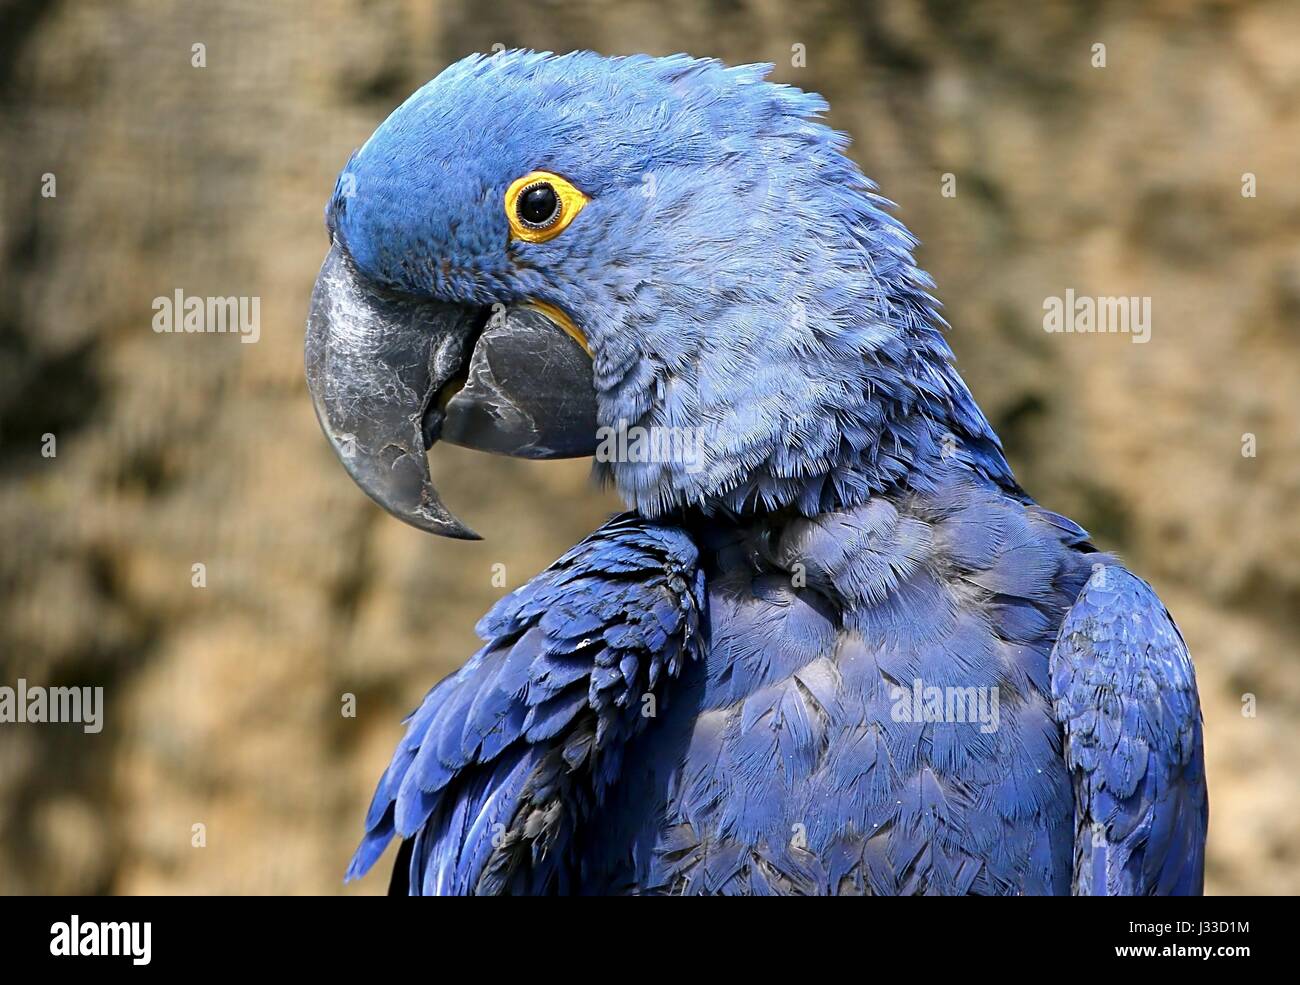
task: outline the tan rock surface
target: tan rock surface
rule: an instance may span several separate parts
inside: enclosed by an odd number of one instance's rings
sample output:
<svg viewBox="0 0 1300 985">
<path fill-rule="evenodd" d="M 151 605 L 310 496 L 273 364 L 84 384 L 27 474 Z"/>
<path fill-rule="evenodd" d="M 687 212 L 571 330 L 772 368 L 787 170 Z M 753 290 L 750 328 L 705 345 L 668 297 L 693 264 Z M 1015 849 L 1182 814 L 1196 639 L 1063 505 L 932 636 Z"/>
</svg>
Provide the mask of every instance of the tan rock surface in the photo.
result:
<svg viewBox="0 0 1300 985">
<path fill-rule="evenodd" d="M 493 564 L 505 564 L 506 588 L 518 586 L 618 506 L 588 485 L 584 463 L 528 464 L 441 448 L 434 464 L 449 503 L 490 538 L 481 545 L 435 541 L 384 517 L 351 485 L 320 437 L 301 378 L 302 326 L 312 279 L 326 246 L 320 215 L 338 167 L 399 100 L 457 56 L 494 45 L 712 54 L 732 62 L 775 61 L 775 78 L 824 92 L 859 159 L 924 243 L 920 259 L 936 278 L 964 373 L 1004 439 L 1023 483 L 1045 504 L 1075 517 L 1155 584 L 1177 616 L 1196 659 L 1205 709 L 1212 806 L 1208 888 L 1214 892 L 1300 893 L 1300 791 L 1292 758 L 1300 743 L 1300 399 L 1300 8 L 1288 3 L 1153 3 L 1145 14 L 1073 4 L 930 5 L 835 3 L 428 3 L 333 0 L 200 4 L 11 2 L 0 15 L 0 682 L 104 685 L 106 728 L 0 725 L 0 892 L 336 892 L 372 789 L 411 706 L 474 649 L 473 622 L 505 589 L 492 586 Z M 261 340 L 154 334 L 151 301 L 181 288 L 188 294 L 261 297 Z M 1045 334 L 1042 302 L 1064 293 L 1150 296 L 1153 339 Z M 207 68 L 191 67 L 193 44 L 206 44 Z M 1243 173 L 1256 175 L 1258 197 L 1242 198 Z M 57 176 L 57 197 L 40 196 L 44 173 Z M 45 433 L 57 436 L 57 457 L 40 456 Z M 1093 44 L 1106 44 L 1106 68 L 1091 66 Z M 357 718 L 340 714 L 344 694 L 356 695 Z M 1242 457 L 1243 434 L 1256 435 L 1257 457 Z M 193 564 L 206 565 L 206 588 L 192 587 Z M 943 174 L 956 176 L 956 197 L 940 195 Z M 805 45 L 806 68 L 791 65 L 792 45 Z M 382 891 L 382 875 L 346 891 Z"/>
</svg>

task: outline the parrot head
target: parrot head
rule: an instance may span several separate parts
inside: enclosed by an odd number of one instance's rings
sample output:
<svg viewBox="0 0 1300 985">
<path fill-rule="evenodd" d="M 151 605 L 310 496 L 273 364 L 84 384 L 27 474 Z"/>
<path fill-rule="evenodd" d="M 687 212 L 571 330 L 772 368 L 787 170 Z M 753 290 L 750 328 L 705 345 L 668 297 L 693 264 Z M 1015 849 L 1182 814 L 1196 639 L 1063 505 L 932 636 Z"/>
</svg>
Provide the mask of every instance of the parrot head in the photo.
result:
<svg viewBox="0 0 1300 985">
<path fill-rule="evenodd" d="M 924 464 L 948 456 L 1011 483 L 997 440 L 956 373 L 926 277 L 912 260 L 913 240 L 844 151 L 847 140 L 817 120 L 827 107 L 820 96 L 764 81 L 770 66 L 726 67 L 715 60 L 508 52 L 462 59 L 416 92 L 384 122 L 346 164 L 326 211 L 331 245 L 313 293 L 307 340 L 307 378 L 321 425 L 352 477 L 380 504 L 406 522 L 445 536 L 476 537 L 441 502 L 432 483 L 425 452 L 438 440 L 532 459 L 595 455 L 597 474 L 648 517 L 683 508 L 736 512 L 791 507 L 810 514 L 852 503 L 908 476 L 924 483 Z"/>
</svg>

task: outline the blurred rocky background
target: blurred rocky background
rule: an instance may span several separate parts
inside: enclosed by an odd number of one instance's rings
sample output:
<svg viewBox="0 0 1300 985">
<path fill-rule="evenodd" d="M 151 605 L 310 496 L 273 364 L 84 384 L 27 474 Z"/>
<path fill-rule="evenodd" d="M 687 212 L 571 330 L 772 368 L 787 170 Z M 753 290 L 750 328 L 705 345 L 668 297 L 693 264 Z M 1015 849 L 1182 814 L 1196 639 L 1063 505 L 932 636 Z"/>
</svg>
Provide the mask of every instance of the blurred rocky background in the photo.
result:
<svg viewBox="0 0 1300 985">
<path fill-rule="evenodd" d="M 1300 398 L 1300 5 L 1291 2 L 921 3 L 624 0 L 620 3 L 361 0 L 201 2 L 8 0 L 0 15 L 0 684 L 104 685 L 105 728 L 0 724 L 0 893 L 322 893 L 382 891 L 384 874 L 345 889 L 340 880 L 374 783 L 401 731 L 400 718 L 475 648 L 473 621 L 618 507 L 588 484 L 586 463 L 515 463 L 440 446 L 433 465 L 448 502 L 489 539 L 479 545 L 433 540 L 382 515 L 349 481 L 319 434 L 302 381 L 301 346 L 309 290 L 326 246 L 321 210 L 346 157 L 408 93 L 461 55 L 500 46 L 705 55 L 775 63 L 774 77 L 827 95 L 832 125 L 853 135 L 852 152 L 924 243 L 920 259 L 936 278 L 963 371 L 1004 439 L 1023 483 L 1047 506 L 1074 516 L 1151 580 L 1176 614 L 1196 659 L 1205 711 L 1212 808 L 1207 888 L 1214 893 L 1300 892 L 1300 662 Z M 1065 293 L 1152 297 L 1152 339 L 1044 333 L 1043 300 Z M 153 298 L 185 294 L 261 297 L 261 337 L 155 334 Z"/>
</svg>

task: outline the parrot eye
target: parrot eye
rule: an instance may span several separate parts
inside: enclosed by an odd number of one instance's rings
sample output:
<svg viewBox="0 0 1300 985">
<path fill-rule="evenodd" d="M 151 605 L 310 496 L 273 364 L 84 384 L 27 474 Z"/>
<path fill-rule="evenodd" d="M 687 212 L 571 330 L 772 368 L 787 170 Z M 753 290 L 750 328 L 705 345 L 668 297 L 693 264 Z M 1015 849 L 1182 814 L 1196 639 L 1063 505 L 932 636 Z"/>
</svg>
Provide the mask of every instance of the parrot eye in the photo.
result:
<svg viewBox="0 0 1300 985">
<path fill-rule="evenodd" d="M 561 209 L 559 199 L 554 190 L 548 183 L 542 182 L 528 187 L 518 200 L 519 217 L 527 226 L 539 229 L 548 227 L 559 218 Z"/>
<path fill-rule="evenodd" d="M 512 238 L 534 243 L 546 242 L 558 235 L 568 226 L 589 200 L 583 193 L 562 177 L 548 172 L 534 171 L 512 182 L 505 195 L 505 209 L 511 232 Z"/>
</svg>

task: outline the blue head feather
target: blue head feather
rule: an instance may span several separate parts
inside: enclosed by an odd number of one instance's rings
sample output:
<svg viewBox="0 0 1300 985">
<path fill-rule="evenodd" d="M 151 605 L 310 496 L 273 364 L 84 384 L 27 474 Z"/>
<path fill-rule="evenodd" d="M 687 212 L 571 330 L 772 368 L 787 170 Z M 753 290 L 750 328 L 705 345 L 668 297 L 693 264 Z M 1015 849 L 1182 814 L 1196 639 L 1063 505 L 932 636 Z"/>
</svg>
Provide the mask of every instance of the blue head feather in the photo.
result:
<svg viewBox="0 0 1300 985">
<path fill-rule="evenodd" d="M 764 80 L 771 66 L 726 67 L 716 60 L 511 52 L 462 59 L 415 93 L 380 126 L 343 171 L 328 214 L 331 227 L 362 269 L 382 283 L 445 300 L 478 304 L 539 300 L 564 308 L 586 334 L 593 354 L 601 426 L 695 429 L 700 459 L 596 462 L 597 473 L 649 517 L 685 506 L 740 513 L 791 506 L 808 515 L 865 500 L 872 492 L 902 483 L 925 489 L 942 464 L 971 469 L 1018 493 L 996 437 L 954 368 L 927 275 L 913 263 L 914 240 L 844 151 L 848 139 L 817 120 L 828 106 L 820 96 Z M 591 200 L 564 233 L 542 244 L 511 241 L 502 202 L 509 183 L 534 169 L 561 173 Z"/>
</svg>

